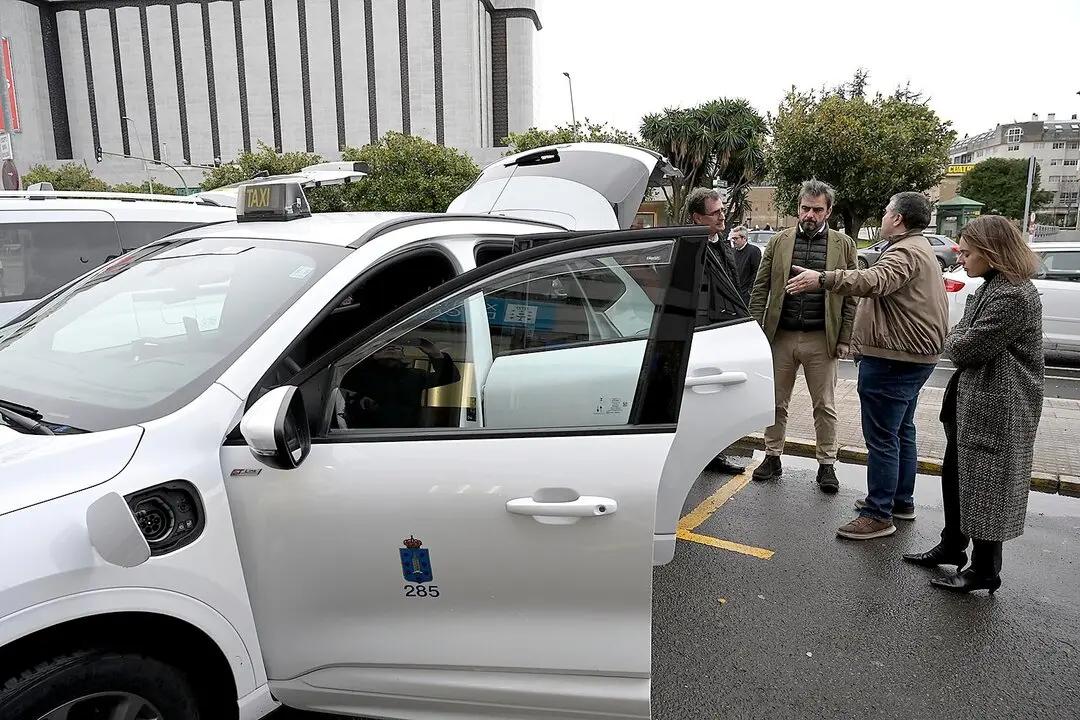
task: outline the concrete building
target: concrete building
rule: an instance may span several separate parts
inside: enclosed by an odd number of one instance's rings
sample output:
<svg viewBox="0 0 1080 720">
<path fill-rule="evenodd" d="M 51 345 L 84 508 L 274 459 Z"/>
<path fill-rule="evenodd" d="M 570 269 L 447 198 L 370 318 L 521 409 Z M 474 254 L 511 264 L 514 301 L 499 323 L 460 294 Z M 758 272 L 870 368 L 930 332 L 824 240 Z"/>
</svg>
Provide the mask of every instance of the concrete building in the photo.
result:
<svg viewBox="0 0 1080 720">
<path fill-rule="evenodd" d="M 0 0 L 0 31 L 13 85 L 10 92 L 0 92 L 0 117 L 9 136 L 15 167 L 23 174 L 33 164 L 84 160 L 106 183 L 146 179 L 141 161 L 110 157 L 109 153 L 153 158 L 177 166 L 189 187 L 202 181 L 202 166 L 227 161 L 261 141 L 282 151 L 311 151 L 336 160 L 343 146 L 362 146 L 393 130 L 465 150 L 481 164 L 503 154 L 497 146 L 509 132 L 528 129 L 533 124 L 533 37 L 541 27 L 534 0 Z M 154 179 L 178 188 L 181 180 L 169 169 L 153 165 Z M 101 164 L 96 164 L 96 149 L 106 152 Z"/>
<path fill-rule="evenodd" d="M 1059 119 L 1052 113 L 1042 119 L 1034 113 L 1029 121 L 1000 124 L 992 130 L 960 140 L 951 150 L 952 163 L 961 167 L 974 164 L 991 157 L 1022 159 L 1034 156 L 1040 168 L 1041 188 L 1055 193 L 1052 203 L 1038 211 L 1038 222 L 1075 228 L 1080 196 L 1080 121 L 1075 113 L 1067 119 Z"/>
</svg>

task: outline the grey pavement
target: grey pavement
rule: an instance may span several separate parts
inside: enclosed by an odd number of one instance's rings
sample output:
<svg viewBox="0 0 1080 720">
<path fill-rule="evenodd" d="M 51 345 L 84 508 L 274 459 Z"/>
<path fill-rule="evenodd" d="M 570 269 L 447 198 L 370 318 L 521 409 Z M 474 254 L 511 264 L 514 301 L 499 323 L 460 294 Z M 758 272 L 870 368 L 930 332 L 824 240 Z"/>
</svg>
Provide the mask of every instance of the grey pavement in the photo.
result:
<svg viewBox="0 0 1080 720">
<path fill-rule="evenodd" d="M 1077 476 L 1080 472 L 1080 400 L 1047 397 L 1044 401 L 1042 416 L 1036 439 L 1033 472 Z M 920 457 L 940 459 L 944 456 L 946 441 L 944 430 L 938 418 L 945 388 L 925 386 L 921 392 L 916 415 L 918 453 Z M 838 422 L 838 442 L 843 446 L 865 448 L 862 432 L 860 402 L 857 390 L 857 381 L 853 379 L 840 379 L 837 384 L 836 399 Z M 788 412 L 787 437 L 814 440 L 815 436 L 811 399 L 801 374 L 796 383 Z"/>
<path fill-rule="evenodd" d="M 775 552 L 769 560 L 693 542 L 680 541 L 672 564 L 654 570 L 653 667 L 653 719 L 658 720 L 746 720 L 864 718 L 879 720 L 1030 720 L 1080 718 L 1080 607 L 1075 598 L 1080 582 L 1080 499 L 1032 493 L 1025 535 L 1005 545 L 1002 586 L 995 595 L 954 596 L 929 585 L 937 572 L 908 566 L 898 558 L 904 552 L 928 549 L 936 542 L 942 521 L 939 480 L 920 476 L 916 491 L 917 521 L 904 523 L 891 538 L 860 542 L 837 540 L 834 529 L 853 516 L 852 503 L 866 492 L 864 468 L 839 465 L 840 493 L 831 497 L 817 491 L 814 460 L 785 457 L 785 477 L 777 483 L 748 483 L 693 532 Z M 686 503 L 684 515 L 732 478 L 708 472 L 701 476 Z M 320 720 L 329 716 L 282 710 L 272 720 Z"/>
<path fill-rule="evenodd" d="M 831 497 L 816 490 L 814 460 L 784 457 L 785 477 L 777 483 L 750 483 L 694 532 L 774 551 L 768 560 L 690 542 L 680 542 L 673 563 L 655 570 L 653 717 L 658 720 L 871 718 L 885 720 L 1017 720 L 1080 717 L 1080 605 L 1075 600 L 1080 581 L 1080 499 L 1032 493 L 1025 535 L 1004 545 L 1003 586 L 995 594 L 951 595 L 928 584 L 937 572 L 913 567 L 899 560 L 903 552 L 927 550 L 937 541 L 942 522 L 939 479 L 920 476 L 916 491 L 917 521 L 902 524 L 893 536 L 875 541 L 847 542 L 835 537 L 835 529 L 854 516 L 853 502 L 865 494 L 865 468 L 838 465 L 841 492 Z M 685 510 L 689 511 L 727 480 L 728 476 L 703 474 Z"/>
</svg>

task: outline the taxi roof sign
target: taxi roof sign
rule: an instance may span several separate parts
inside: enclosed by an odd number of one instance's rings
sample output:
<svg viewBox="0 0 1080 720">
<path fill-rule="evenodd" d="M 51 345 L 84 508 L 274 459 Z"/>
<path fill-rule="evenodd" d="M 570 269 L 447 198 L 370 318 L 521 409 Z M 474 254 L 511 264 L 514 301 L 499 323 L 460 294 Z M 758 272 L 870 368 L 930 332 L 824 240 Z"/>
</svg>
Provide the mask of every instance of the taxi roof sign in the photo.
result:
<svg viewBox="0 0 1080 720">
<path fill-rule="evenodd" d="M 311 216 L 311 209 L 300 182 L 263 183 L 242 184 L 238 189 L 237 204 L 237 222 L 276 221 L 287 221 Z"/>
</svg>

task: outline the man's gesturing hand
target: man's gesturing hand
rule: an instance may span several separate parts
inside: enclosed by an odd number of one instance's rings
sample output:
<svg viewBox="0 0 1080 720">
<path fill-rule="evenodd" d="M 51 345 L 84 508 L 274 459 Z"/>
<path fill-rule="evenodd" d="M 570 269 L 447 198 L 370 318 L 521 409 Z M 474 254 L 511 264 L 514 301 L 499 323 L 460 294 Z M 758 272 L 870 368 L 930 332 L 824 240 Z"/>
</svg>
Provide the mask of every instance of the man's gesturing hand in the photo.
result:
<svg viewBox="0 0 1080 720">
<path fill-rule="evenodd" d="M 820 288 L 821 286 L 821 274 L 816 271 L 806 269 L 799 266 L 792 265 L 792 273 L 799 273 L 789 280 L 786 286 L 786 292 L 790 294 L 797 294 Z"/>
</svg>

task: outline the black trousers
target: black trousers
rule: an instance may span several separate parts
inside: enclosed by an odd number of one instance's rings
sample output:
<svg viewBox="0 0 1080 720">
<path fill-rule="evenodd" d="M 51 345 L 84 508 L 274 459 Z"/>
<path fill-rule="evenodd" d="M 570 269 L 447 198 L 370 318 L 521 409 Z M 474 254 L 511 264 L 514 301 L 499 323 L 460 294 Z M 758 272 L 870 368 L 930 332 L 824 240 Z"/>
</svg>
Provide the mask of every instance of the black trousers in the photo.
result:
<svg viewBox="0 0 1080 720">
<path fill-rule="evenodd" d="M 947 440 L 947 444 L 942 467 L 942 487 L 945 524 L 941 534 L 941 545 L 950 550 L 966 550 L 970 540 L 962 531 L 961 527 L 957 440 L 956 421 L 943 422 Z"/>
</svg>

